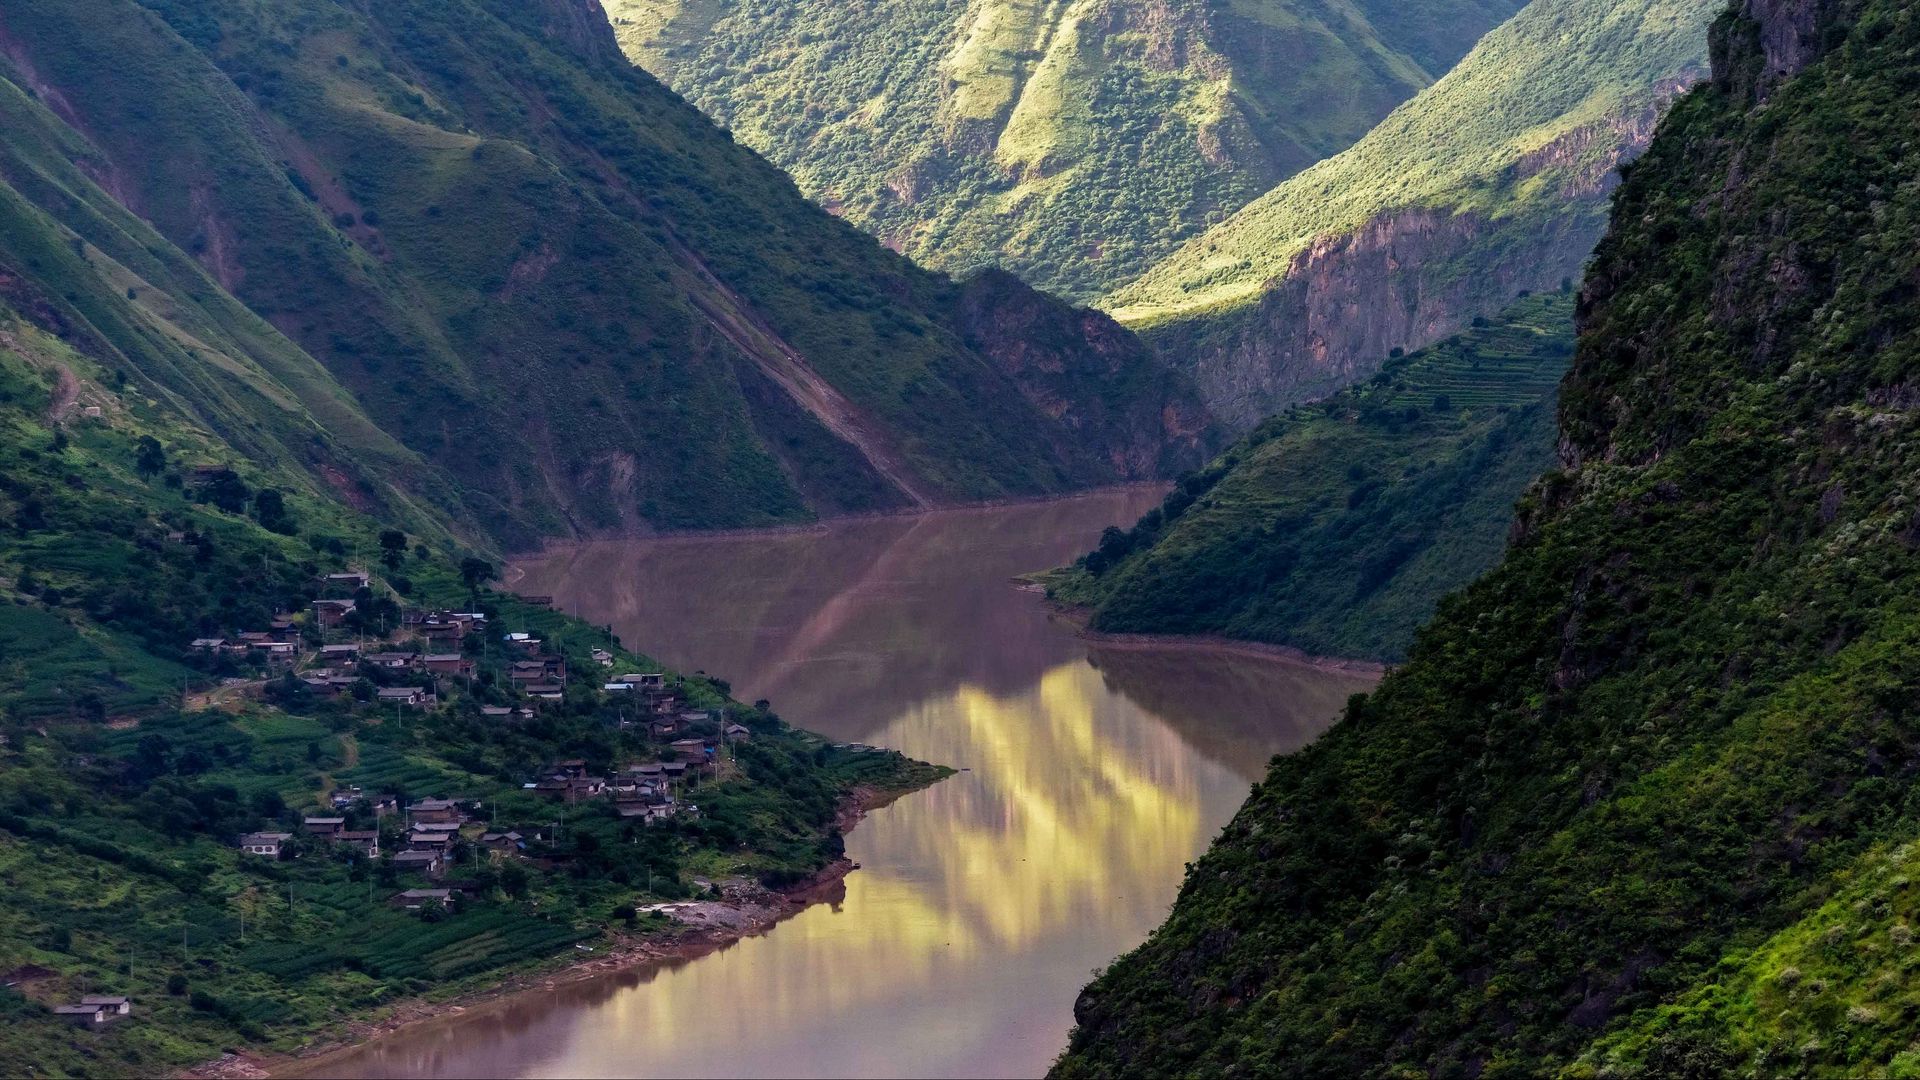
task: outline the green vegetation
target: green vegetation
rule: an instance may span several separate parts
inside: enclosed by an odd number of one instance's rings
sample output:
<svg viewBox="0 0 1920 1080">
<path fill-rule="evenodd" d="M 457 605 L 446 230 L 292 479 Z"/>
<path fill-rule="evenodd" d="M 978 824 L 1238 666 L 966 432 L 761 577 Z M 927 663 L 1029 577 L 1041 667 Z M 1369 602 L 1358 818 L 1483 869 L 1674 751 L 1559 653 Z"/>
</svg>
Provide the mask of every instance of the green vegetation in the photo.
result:
<svg viewBox="0 0 1920 1080">
<path fill-rule="evenodd" d="M 1626 181 L 1587 284 L 1578 350 L 1560 398 L 1563 470 L 1548 474 L 1522 502 L 1511 549 L 1500 567 L 1442 605 L 1401 665 L 1308 751 L 1280 760 L 1188 880 L 1168 924 L 1089 988 L 1061 1074 L 1907 1075 L 1917 1032 L 1909 870 L 1920 819 L 1912 776 L 1920 764 L 1920 570 L 1913 479 L 1920 467 L 1920 309 L 1914 305 L 1920 202 L 1911 125 L 1920 70 L 1920 13 L 1894 0 L 1750 5 L 1773 25 L 1730 14 L 1715 27 L 1715 82 L 1682 98 Z"/>
<path fill-rule="evenodd" d="M 697 737 L 719 749 L 712 772 L 674 783 L 675 808 L 644 824 L 603 797 L 562 804 L 523 789 L 557 761 L 577 758 L 614 777 L 629 764 L 686 758 L 638 720 L 641 703 L 598 689 L 612 673 L 659 671 L 598 628 L 482 588 L 493 567 L 454 538 L 459 526 L 418 496 L 442 481 L 371 426 L 316 363 L 226 296 L 190 263 L 61 162 L 34 157 L 38 127 L 8 128 L 0 237 L 0 875 L 8 901 L 0 915 L 0 1062 L 35 1075 L 157 1075 L 238 1049 L 291 1050 L 410 997 L 447 995 L 497 983 L 503 974 L 602 948 L 611 935 L 668 931 L 635 906 L 701 893 L 700 878 L 779 887 L 810 876 L 841 854 L 836 811 L 854 788 L 903 789 L 943 774 L 890 753 L 839 751 L 763 710 L 727 701 L 724 683 L 669 675 L 656 699 L 678 708 L 676 737 Z M 309 668 L 317 644 L 392 631 L 408 607 L 483 611 L 490 627 L 537 635 L 569 675 L 560 700 L 533 699 L 505 676 L 514 657 L 495 629 L 466 634 L 458 654 L 476 667 L 471 680 L 365 663 L 313 684 L 270 659 L 264 642 L 232 650 L 195 643 L 268 628 L 279 613 L 298 613 L 281 642 Z M 437 883 L 394 866 L 400 828 L 365 799 L 343 799 L 349 824 L 382 831 L 382 858 L 296 835 L 286 862 L 241 853 L 235 837 L 260 829 L 292 832 L 353 785 L 368 797 L 460 797 L 474 817 Z M 324 575 L 359 566 L 380 569 L 332 639 L 306 614 Z M 74 1031 L 49 1011 L 86 993 L 131 994 L 136 1013 L 104 1030 Z M 426 683 L 438 692 L 430 708 L 377 702 L 378 689 Z M 453 904 L 391 905 L 398 890 L 430 885 L 461 889 Z M 82 240 L 17 194 L 24 189 L 95 231 Z M 484 828 L 520 830 L 526 850 L 481 849 Z M 726 722 L 748 729 L 743 743 L 721 737 Z M 531 715 L 502 717 L 484 708 L 533 708 Z"/>
<path fill-rule="evenodd" d="M 1348 149 L 1276 187 L 1109 297 L 1105 304 L 1124 322 L 1145 324 L 1212 313 L 1255 302 L 1266 282 L 1285 277 L 1294 258 L 1319 238 L 1348 233 L 1396 211 L 1424 209 L 1503 220 L 1509 236 L 1541 229 L 1542 222 L 1577 213 L 1605 223 L 1604 179 L 1618 157 L 1618 141 L 1603 134 L 1611 126 L 1628 124 L 1654 104 L 1660 83 L 1678 79 L 1705 60 L 1705 27 L 1720 6 L 1713 0 L 1535 0 L 1488 35 L 1453 70 L 1401 107 Z"/>
<path fill-rule="evenodd" d="M 0 104 L 6 119 L 0 209 L 67 254 L 9 256 L 3 265 L 82 323 L 102 306 L 80 308 L 98 282 L 142 311 L 95 329 L 117 348 L 165 355 L 172 389 L 211 409 L 213 380 L 229 408 L 205 418 L 239 443 L 286 435 L 306 411 L 349 489 L 368 478 L 508 547 L 578 532 L 771 524 L 910 503 L 1041 493 L 1123 478 L 1115 460 L 1200 459 L 1208 448 L 1159 424 L 1161 406 L 1197 411 L 1191 390 L 1142 349 L 1070 349 L 1060 376 L 1039 388 L 1017 371 L 1017 344 L 965 319 L 970 289 L 921 270 L 805 201 L 784 176 L 621 58 L 608 25 L 564 0 L 312 4 L 257 0 L 112 0 L 79 8 L 44 1 L 10 5 L 1 19 Z M 1148 395 L 1131 411 L 1084 410 L 1117 362 Z M 246 398 L 266 374 L 292 396 L 268 403 Z M 279 438 L 274 451 L 314 460 L 324 450 Z M 1093 334 L 1120 333 L 1092 315 Z"/>
<path fill-rule="evenodd" d="M 1556 294 L 1525 300 L 1500 317 L 1414 355 L 1389 360 L 1369 384 L 1275 416 L 1205 469 L 1183 478 L 1163 504 L 1130 530 L 1110 529 L 1099 549 L 1046 580 L 1052 598 L 1090 609 L 1092 628 L 1105 632 L 1215 634 L 1293 646 L 1314 654 L 1398 660 L 1442 596 L 1465 585 L 1500 560 L 1514 503 L 1533 480 L 1553 465 L 1553 393 L 1572 353 L 1572 296 Z"/>
<path fill-rule="evenodd" d="M 1445 71 L 1486 31 L 1517 9 L 1519 0 L 1369 0 L 1331 5 L 1311 0 L 1072 0 L 1061 4 L 1026 0 L 886 0 L 865 3 L 690 0 L 602 0 L 629 55 L 794 176 L 805 193 L 925 264 L 960 273 L 995 265 L 1082 302 L 1138 275 L 1179 244 L 1288 176 L 1348 146 L 1397 105 Z"/>
</svg>

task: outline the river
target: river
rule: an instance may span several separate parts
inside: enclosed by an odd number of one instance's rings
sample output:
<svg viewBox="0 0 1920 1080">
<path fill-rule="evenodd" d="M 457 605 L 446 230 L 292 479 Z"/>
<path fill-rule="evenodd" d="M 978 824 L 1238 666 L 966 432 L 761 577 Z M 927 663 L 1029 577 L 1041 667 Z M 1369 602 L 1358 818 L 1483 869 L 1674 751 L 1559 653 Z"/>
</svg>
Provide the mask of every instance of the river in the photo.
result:
<svg viewBox="0 0 1920 1080">
<path fill-rule="evenodd" d="M 1236 809 L 1270 757 L 1309 742 L 1372 677 L 1227 649 L 1091 645 L 1010 577 L 1071 560 L 1109 524 L 1130 522 L 1159 499 L 1157 492 L 1124 489 L 1047 503 L 836 524 L 816 531 L 734 537 L 611 542 L 569 547 L 524 561 L 516 588 L 545 595 L 670 665 L 726 677 L 740 699 L 769 699 L 786 720 L 841 740 L 875 743 L 967 771 L 877 811 L 848 836 L 848 853 L 863 866 L 839 890 L 768 932 L 690 962 L 524 994 L 447 1021 L 405 1030 L 324 1062 L 319 1073 L 340 1076 L 1037 1076 L 1065 1044 L 1075 997 L 1092 972 L 1143 940 L 1165 915 L 1184 871 Z"/>
</svg>

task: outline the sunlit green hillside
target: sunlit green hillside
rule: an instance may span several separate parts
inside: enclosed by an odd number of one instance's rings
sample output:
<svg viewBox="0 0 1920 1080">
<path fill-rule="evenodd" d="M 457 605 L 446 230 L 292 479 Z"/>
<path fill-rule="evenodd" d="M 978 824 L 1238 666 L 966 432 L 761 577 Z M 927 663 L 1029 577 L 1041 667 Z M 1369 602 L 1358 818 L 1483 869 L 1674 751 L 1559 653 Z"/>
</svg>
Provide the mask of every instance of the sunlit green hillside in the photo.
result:
<svg viewBox="0 0 1920 1080">
<path fill-rule="evenodd" d="M 1143 324 L 1213 314 L 1257 300 L 1267 282 L 1286 276 L 1294 260 L 1318 238 L 1345 233 L 1393 211 L 1415 208 L 1482 215 L 1497 221 L 1499 232 L 1482 242 L 1491 248 L 1570 213 L 1603 219 L 1605 178 L 1618 152 L 1618 129 L 1633 123 L 1688 73 L 1697 73 L 1706 56 L 1706 26 L 1723 5 L 1716 0 L 1533 0 L 1522 12 L 1486 36 L 1460 64 L 1381 123 L 1350 149 L 1287 180 L 1109 297 L 1104 303 L 1123 321 Z"/>
<path fill-rule="evenodd" d="M 1070 297 L 1087 299 L 1131 278 L 1183 240 L 1246 203 L 1278 180 L 1348 146 L 1387 112 L 1446 70 L 1484 32 L 1519 7 L 1518 0 L 1151 0 L 603 0 L 630 55 L 795 177 L 806 194 L 928 265 L 959 271 L 995 264 Z"/>
</svg>

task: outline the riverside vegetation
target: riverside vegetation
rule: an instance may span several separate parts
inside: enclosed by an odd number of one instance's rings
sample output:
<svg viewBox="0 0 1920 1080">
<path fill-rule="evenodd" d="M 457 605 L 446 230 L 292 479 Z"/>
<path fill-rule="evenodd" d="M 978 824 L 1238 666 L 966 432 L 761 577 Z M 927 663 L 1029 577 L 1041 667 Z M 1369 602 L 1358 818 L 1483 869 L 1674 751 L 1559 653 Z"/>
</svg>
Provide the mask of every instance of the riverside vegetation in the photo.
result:
<svg viewBox="0 0 1920 1080">
<path fill-rule="evenodd" d="M 271 370 L 327 433 L 343 472 L 405 462 L 385 474 L 399 494 L 505 546 L 527 546 L 546 536 L 775 524 L 828 514 L 1052 492 L 1191 467 L 1209 452 L 1207 417 L 1188 384 L 1104 316 L 1068 307 L 1005 277 L 962 283 L 922 270 L 805 200 L 786 177 L 623 59 L 601 10 L 589 0 L 356 3 L 232 0 L 25 0 L 0 13 L 0 102 L 7 213 L 86 251 L 85 276 L 110 278 L 145 311 L 125 327 L 140 333 L 152 317 L 223 321 L 247 360 Z M 179 356 L 233 355 L 227 342 L 149 342 Z M 12 262 L 6 270 L 29 281 L 53 270 Z M 48 280 L 41 291 L 61 308 L 69 288 Z M 1056 351 L 1035 357 L 1027 336 L 1050 337 Z"/>
<path fill-rule="evenodd" d="M 1289 646 L 1319 655 L 1398 660 L 1440 599 L 1497 564 L 1505 545 L 1513 503 L 1552 462 L 1555 389 L 1572 355 L 1572 295 L 1558 293 L 1523 299 L 1507 312 L 1414 355 L 1390 358 L 1369 383 L 1271 418 L 1205 468 L 1180 479 L 1166 501 L 1130 529 L 1109 528 L 1100 547 L 1064 571 L 1042 577 L 1051 599 L 1087 609 L 1092 630 L 1117 633 L 1212 634 Z"/>
<path fill-rule="evenodd" d="M 1915 607 L 1920 311 L 1913 303 L 1920 202 L 1911 125 L 1920 73 L 1920 13 L 1895 0 L 1744 0 L 1713 26 L 1713 81 L 1681 98 L 1616 196 L 1612 227 L 1583 286 L 1577 352 L 1560 396 L 1561 462 L 1521 500 L 1512 548 L 1494 571 L 1445 601 L 1400 665 L 1312 748 L 1277 762 L 1211 852 L 1194 865 L 1170 919 L 1148 943 L 1097 978 L 1078 1004 L 1079 1028 L 1056 1073 L 1457 1073 L 1475 1075 L 1908 1075 L 1916 1066 L 1910 870 L 1920 817 L 1914 794 L 1920 613 Z"/>
<path fill-rule="evenodd" d="M 794 176 L 805 193 L 925 264 L 961 273 L 995 265 L 1076 300 L 1087 301 L 1143 272 L 1173 247 L 1293 173 L 1347 147 L 1401 102 L 1447 70 L 1484 32 L 1517 9 L 1519 0 L 1364 0 L 1335 6 L 1306 0 L 1083 0 L 1047 4 L 1024 0 L 863 0 L 857 3 L 687 0 L 602 0 L 630 56 Z"/>
</svg>

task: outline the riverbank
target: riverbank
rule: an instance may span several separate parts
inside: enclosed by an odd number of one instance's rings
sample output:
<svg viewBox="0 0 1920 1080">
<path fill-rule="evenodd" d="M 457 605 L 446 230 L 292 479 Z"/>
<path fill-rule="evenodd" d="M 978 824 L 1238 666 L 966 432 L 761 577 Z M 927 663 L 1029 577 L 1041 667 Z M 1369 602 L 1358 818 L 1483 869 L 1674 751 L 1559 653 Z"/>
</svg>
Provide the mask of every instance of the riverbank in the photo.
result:
<svg viewBox="0 0 1920 1080">
<path fill-rule="evenodd" d="M 1320 656 L 1294 647 L 1212 635 L 1182 635 L 1107 633 L 1090 629 L 1091 611 L 1083 606 L 1069 604 L 1047 596 L 1045 586 L 1030 579 L 1016 577 L 1012 582 L 1019 591 L 1032 593 L 1047 606 L 1052 616 L 1074 627 L 1078 637 L 1103 648 L 1153 650 L 1184 649 L 1251 656 L 1296 664 L 1319 671 L 1384 677 L 1391 666 L 1374 660 Z"/>
<path fill-rule="evenodd" d="M 918 507 L 914 506 L 823 516 L 807 522 L 715 530 L 621 531 L 568 538 L 547 538 L 537 548 L 508 554 L 504 583 L 510 588 L 525 572 L 516 565 L 593 545 L 626 540 L 658 542 L 703 542 L 828 533 L 835 528 L 859 523 L 936 516 L 982 515 L 1018 508 L 1084 500 L 1104 495 L 1146 492 L 1162 493 L 1170 487 L 1171 480 L 1145 480 L 1068 492 L 1020 496 Z"/>
<path fill-rule="evenodd" d="M 443 998 L 426 996 L 407 999 L 380 1016 L 349 1021 L 307 1047 L 290 1053 L 232 1052 L 176 1075 L 191 1080 L 303 1076 L 365 1043 L 505 1007 L 522 995 L 550 993 L 564 987 L 616 975 L 633 975 L 688 962 L 768 931 L 813 904 L 831 900 L 858 865 L 844 857 L 826 865 L 799 883 L 771 890 L 752 882 L 719 882 L 720 899 L 690 901 L 660 906 L 675 925 L 666 931 L 618 936 L 611 944 L 571 956 L 559 956 L 496 980 L 485 988 L 458 990 Z M 920 784 L 899 788 L 854 787 L 843 800 L 835 820 L 842 833 L 853 830 L 868 814 L 954 774 L 952 769 L 938 767 Z"/>
</svg>

